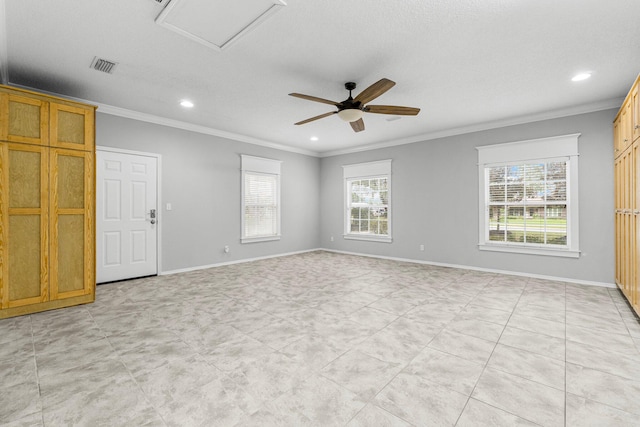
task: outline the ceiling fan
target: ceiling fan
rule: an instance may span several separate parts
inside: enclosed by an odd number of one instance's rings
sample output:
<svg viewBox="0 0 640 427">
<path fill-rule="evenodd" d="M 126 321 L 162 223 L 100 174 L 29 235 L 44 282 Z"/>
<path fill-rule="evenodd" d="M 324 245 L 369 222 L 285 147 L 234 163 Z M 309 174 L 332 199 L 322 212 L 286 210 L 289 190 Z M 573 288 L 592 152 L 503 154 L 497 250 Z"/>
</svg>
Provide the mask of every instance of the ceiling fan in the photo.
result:
<svg viewBox="0 0 640 427">
<path fill-rule="evenodd" d="M 337 102 L 312 96 L 296 93 L 288 94 L 298 98 L 333 105 L 339 110 L 323 114 L 295 123 L 295 125 L 302 125 L 337 113 L 342 120 L 349 122 L 355 132 L 363 131 L 365 128 L 362 118 L 365 112 L 379 114 L 404 115 L 416 116 L 421 110 L 418 108 L 399 106 L 379 105 L 364 105 L 380 96 L 393 87 L 396 83 L 388 79 L 384 78 L 367 88 L 354 98 L 352 96 L 350 92 L 356 88 L 356 83 L 352 82 L 345 83 L 345 89 L 349 91 L 349 97 L 345 101 Z"/>
</svg>

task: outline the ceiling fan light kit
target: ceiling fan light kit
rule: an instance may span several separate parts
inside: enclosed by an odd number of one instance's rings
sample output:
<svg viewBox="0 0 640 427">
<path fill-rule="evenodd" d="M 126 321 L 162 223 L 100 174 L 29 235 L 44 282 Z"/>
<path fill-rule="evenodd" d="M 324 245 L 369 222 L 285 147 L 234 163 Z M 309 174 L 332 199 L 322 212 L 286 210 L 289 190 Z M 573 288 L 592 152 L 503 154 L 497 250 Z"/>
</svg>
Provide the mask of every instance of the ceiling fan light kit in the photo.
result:
<svg viewBox="0 0 640 427">
<path fill-rule="evenodd" d="M 334 114 L 338 114 L 339 118 L 346 122 L 350 123 L 353 130 L 356 132 L 364 131 L 365 127 L 362 118 L 365 112 L 377 114 L 405 115 L 414 116 L 420 112 L 419 108 L 399 106 L 379 105 L 364 105 L 380 96 L 393 87 L 396 83 L 388 79 L 384 78 L 364 89 L 355 99 L 352 96 L 351 91 L 355 89 L 357 83 L 351 82 L 345 83 L 345 89 L 349 91 L 349 97 L 345 101 L 337 102 L 304 94 L 294 93 L 288 95 L 304 99 L 336 106 L 338 110 L 326 113 L 295 123 L 295 125 L 302 125 Z"/>
<path fill-rule="evenodd" d="M 345 109 L 341 110 L 337 113 L 339 118 L 346 122 L 353 122 L 358 120 L 362 118 L 364 114 L 362 110 L 353 108 L 355 109 Z"/>
</svg>

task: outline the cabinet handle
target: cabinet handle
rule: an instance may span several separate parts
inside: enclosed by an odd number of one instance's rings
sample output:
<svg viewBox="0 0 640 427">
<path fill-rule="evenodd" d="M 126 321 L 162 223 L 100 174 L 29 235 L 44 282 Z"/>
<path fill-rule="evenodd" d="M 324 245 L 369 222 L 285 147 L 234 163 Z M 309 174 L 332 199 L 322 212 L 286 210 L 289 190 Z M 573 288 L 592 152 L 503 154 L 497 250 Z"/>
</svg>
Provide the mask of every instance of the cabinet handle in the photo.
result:
<svg viewBox="0 0 640 427">
<path fill-rule="evenodd" d="M 634 129 L 640 129 L 640 125 L 636 125 L 635 124 Z"/>
<path fill-rule="evenodd" d="M 640 214 L 640 210 L 635 210 L 634 209 L 633 214 L 636 215 Z"/>
</svg>

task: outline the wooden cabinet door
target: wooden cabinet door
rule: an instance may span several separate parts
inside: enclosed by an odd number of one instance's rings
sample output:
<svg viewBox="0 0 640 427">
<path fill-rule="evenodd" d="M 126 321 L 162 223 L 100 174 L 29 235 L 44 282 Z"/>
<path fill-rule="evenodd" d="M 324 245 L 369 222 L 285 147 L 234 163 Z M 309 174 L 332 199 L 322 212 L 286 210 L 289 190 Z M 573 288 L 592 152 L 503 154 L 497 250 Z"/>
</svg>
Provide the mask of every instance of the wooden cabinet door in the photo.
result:
<svg viewBox="0 0 640 427">
<path fill-rule="evenodd" d="M 633 201 L 635 194 L 634 182 L 633 178 L 634 170 L 634 161 L 632 147 L 630 147 L 622 154 L 622 174 L 621 178 L 622 184 L 622 224 L 621 235 L 623 245 L 621 254 L 622 258 L 622 280 L 623 292 L 631 299 L 634 277 L 635 245 L 635 223 L 633 211 Z"/>
<path fill-rule="evenodd" d="M 50 291 L 52 300 L 74 297 L 92 293 L 95 286 L 94 199 L 95 190 L 94 165 L 94 155 L 90 152 L 52 148 L 50 157 L 51 195 L 50 205 L 51 231 Z"/>
<path fill-rule="evenodd" d="M 49 242 L 48 199 L 48 148 L 35 145 L 1 143 L 0 170 L 0 300 L 3 309 L 44 302 L 48 300 L 48 246 Z"/>
<path fill-rule="evenodd" d="M 39 99 L 8 93 L 0 93 L 0 141 L 20 142 L 41 145 L 48 145 L 48 136 L 49 104 L 45 101 Z"/>
<path fill-rule="evenodd" d="M 640 88 L 640 81 L 634 85 L 630 96 L 632 107 L 632 140 L 635 141 L 640 138 L 640 98 L 639 94 Z"/>
<path fill-rule="evenodd" d="M 640 239 L 638 235 L 640 232 L 640 139 L 635 141 L 632 147 L 632 168 L 629 179 L 632 183 L 632 200 L 633 216 L 632 214 L 633 228 L 631 238 L 633 250 L 633 255 L 631 260 L 632 276 L 632 282 L 630 288 L 630 296 L 629 300 L 631 304 L 635 309 L 637 313 L 640 313 L 640 273 L 638 270 L 640 263 Z"/>
<path fill-rule="evenodd" d="M 617 116 L 613 124 L 614 136 L 614 158 L 617 158 L 622 152 L 622 146 L 621 121 L 621 115 Z"/>
<path fill-rule="evenodd" d="M 622 226 L 623 222 L 622 205 L 622 157 L 616 157 L 614 165 L 614 174 L 615 186 L 614 190 L 615 234 L 615 280 L 618 285 L 622 285 Z"/>
<path fill-rule="evenodd" d="M 94 109 L 91 107 L 77 107 L 51 102 L 49 106 L 50 112 L 50 145 L 53 147 L 90 151 L 94 151 Z"/>
<path fill-rule="evenodd" d="M 633 112 L 631 99 L 629 98 L 622 108 L 620 122 L 620 133 L 622 141 L 621 144 L 621 151 L 623 151 L 631 145 L 632 141 L 632 116 Z"/>
</svg>

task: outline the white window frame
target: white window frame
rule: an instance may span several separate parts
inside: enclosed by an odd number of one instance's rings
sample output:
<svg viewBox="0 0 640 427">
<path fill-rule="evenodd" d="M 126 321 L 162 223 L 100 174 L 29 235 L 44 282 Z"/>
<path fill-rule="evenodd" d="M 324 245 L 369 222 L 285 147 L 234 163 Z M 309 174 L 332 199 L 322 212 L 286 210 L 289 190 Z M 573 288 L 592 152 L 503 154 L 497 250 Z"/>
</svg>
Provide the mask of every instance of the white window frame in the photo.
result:
<svg viewBox="0 0 640 427">
<path fill-rule="evenodd" d="M 392 239 L 392 197 L 391 174 L 391 159 L 347 165 L 343 165 L 344 197 L 344 231 L 343 238 L 347 239 L 391 243 Z M 351 195 L 350 188 L 350 182 L 362 179 L 371 179 L 374 178 L 386 178 L 388 186 L 387 235 L 382 235 L 359 233 L 350 233 L 350 227 Z"/>
<path fill-rule="evenodd" d="M 241 168 L 242 172 L 241 181 L 241 243 L 251 243 L 269 241 L 280 240 L 281 236 L 281 186 L 280 181 L 282 161 L 246 155 L 241 155 Z M 277 202 L 276 213 L 277 217 L 276 222 L 276 233 L 272 235 L 254 236 L 245 236 L 245 179 L 247 174 L 260 175 L 271 175 L 276 177 L 276 204 Z"/>
<path fill-rule="evenodd" d="M 579 244 L 578 161 L 578 139 L 580 133 L 553 137 L 476 147 L 478 151 L 479 186 L 479 245 L 479 250 L 577 258 L 580 256 Z M 567 246 L 555 247 L 548 245 L 525 243 L 510 243 L 490 241 L 489 234 L 488 171 L 489 167 L 518 163 L 547 162 L 556 159 L 567 160 Z"/>
</svg>

